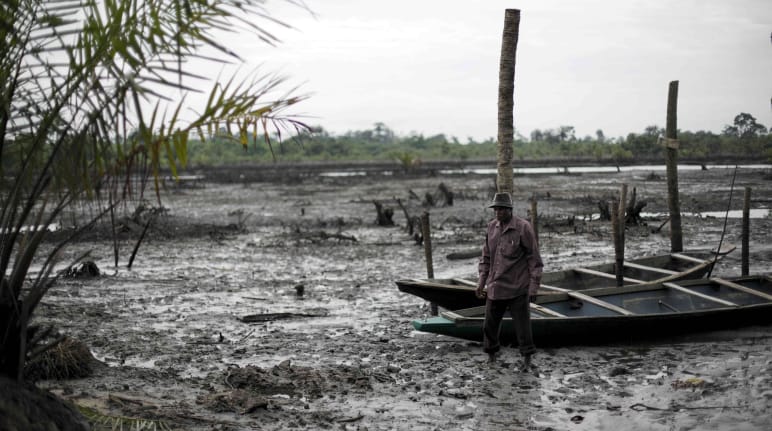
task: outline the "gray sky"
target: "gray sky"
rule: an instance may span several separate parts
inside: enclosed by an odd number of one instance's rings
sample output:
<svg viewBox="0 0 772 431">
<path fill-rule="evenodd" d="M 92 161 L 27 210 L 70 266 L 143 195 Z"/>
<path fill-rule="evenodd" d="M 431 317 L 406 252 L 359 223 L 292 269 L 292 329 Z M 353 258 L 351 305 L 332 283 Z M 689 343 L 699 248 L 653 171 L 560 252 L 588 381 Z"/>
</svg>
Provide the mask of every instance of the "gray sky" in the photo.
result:
<svg viewBox="0 0 772 431">
<path fill-rule="evenodd" d="M 369 128 L 381 121 L 397 133 L 446 134 L 466 143 L 468 136 L 479 140 L 497 136 L 497 98 L 499 57 L 505 8 L 521 9 L 520 35 L 517 52 L 514 127 L 527 137 L 532 130 L 574 126 L 579 138 L 602 129 L 607 137 L 625 136 L 629 132 L 641 133 L 647 125 L 664 126 L 668 83 L 679 79 L 679 129 L 719 131 L 740 112 L 748 112 L 767 127 L 772 126 L 770 102 L 772 95 L 772 0 L 649 0 L 643 1 L 595 0 L 573 1 L 541 0 L 504 1 L 412 0 L 367 1 L 359 0 L 305 0 L 316 16 L 274 0 L 267 3 L 268 11 L 296 28 L 273 30 L 282 40 L 280 47 L 256 46 L 235 38 L 229 43 L 252 64 L 289 76 L 290 82 L 313 96 L 295 111 L 312 116 L 308 121 L 336 134 Z"/>
</svg>

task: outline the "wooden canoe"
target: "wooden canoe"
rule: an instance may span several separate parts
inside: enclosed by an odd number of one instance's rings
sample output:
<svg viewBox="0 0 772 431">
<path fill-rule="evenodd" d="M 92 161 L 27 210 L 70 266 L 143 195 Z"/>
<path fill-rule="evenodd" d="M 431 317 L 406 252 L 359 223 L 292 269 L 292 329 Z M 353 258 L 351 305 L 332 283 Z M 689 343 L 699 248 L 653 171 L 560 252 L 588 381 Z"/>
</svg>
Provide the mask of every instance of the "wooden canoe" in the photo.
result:
<svg viewBox="0 0 772 431">
<path fill-rule="evenodd" d="M 634 259 L 624 262 L 623 269 L 624 285 L 646 284 L 701 278 L 711 270 L 715 262 L 735 249 L 732 247 L 717 254 L 708 250 L 700 250 L 678 253 L 671 253 Z M 399 290 L 422 298 L 448 310 L 454 310 L 482 305 L 484 301 L 475 297 L 476 280 L 461 278 L 451 279 L 403 279 L 396 281 Z M 603 263 L 601 264 L 572 268 L 560 271 L 543 273 L 541 284 L 540 294 L 560 292 L 567 290 L 582 290 L 612 287 L 616 287 L 615 263 Z"/>
<path fill-rule="evenodd" d="M 631 342 L 703 331 L 734 329 L 743 326 L 772 324 L 772 275 L 761 275 L 729 279 L 713 278 L 628 286 L 581 291 L 570 291 L 537 298 L 537 302 L 531 305 L 532 330 L 535 343 L 541 346 L 592 344 L 611 342 Z M 481 342 L 484 317 L 484 306 L 460 310 L 440 312 L 440 316 L 412 322 L 417 330 Z M 500 334 L 507 344 L 517 344 L 510 316 L 505 316 Z"/>
</svg>

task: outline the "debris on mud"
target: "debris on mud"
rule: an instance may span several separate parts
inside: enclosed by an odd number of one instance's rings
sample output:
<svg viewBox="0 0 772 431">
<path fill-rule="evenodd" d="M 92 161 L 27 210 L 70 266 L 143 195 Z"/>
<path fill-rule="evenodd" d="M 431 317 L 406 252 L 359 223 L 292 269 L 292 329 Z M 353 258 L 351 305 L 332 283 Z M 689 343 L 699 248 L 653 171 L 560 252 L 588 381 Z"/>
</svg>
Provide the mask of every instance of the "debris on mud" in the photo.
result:
<svg viewBox="0 0 772 431">
<path fill-rule="evenodd" d="M 328 315 L 330 313 L 325 309 L 317 309 L 313 310 L 308 310 L 304 312 L 280 312 L 266 313 L 252 314 L 240 317 L 240 321 L 246 323 L 267 322 L 284 319 L 318 317 L 323 317 Z"/>
<path fill-rule="evenodd" d="M 481 345 L 414 331 L 410 323 L 431 313 L 427 303 L 397 290 L 395 279 L 426 277 L 425 253 L 408 232 L 415 215 L 430 210 L 434 273 L 439 278 L 474 276 L 486 221 L 490 219 L 491 176 L 446 175 L 441 180 L 453 194 L 453 205 L 422 207 L 424 191 L 437 189 L 437 177 L 308 179 L 293 183 L 209 184 L 204 189 L 174 191 L 163 201 L 169 212 L 157 215 L 131 269 L 113 265 L 113 238 L 106 229 L 96 229 L 64 252 L 76 256 L 91 248 L 93 261 L 102 268 L 100 277 L 58 280 L 40 305 L 39 323 L 54 325 L 70 337 L 84 341 L 99 361 L 89 377 L 40 381 L 38 385 L 80 405 L 94 406 L 102 414 L 164 421 L 171 429 L 208 430 L 365 429 L 369 430 L 568 429 L 611 429 L 652 430 L 742 427 L 752 431 L 771 429 L 772 337 L 767 326 L 654 342 L 589 347 L 537 348 L 538 375 L 515 373 L 518 351 L 506 349 L 501 366 L 487 367 Z M 531 196 L 547 197 L 539 201 L 540 244 L 546 271 L 607 261 L 614 257 L 609 223 L 599 220 L 598 197 L 615 196 L 622 182 L 637 188 L 637 201 L 647 203 L 639 226 L 627 226 L 626 256 L 656 255 L 669 246 L 665 181 L 644 171 L 579 175 L 524 175 L 516 178 L 515 212 L 526 216 Z M 726 211 L 731 171 L 712 169 L 688 171 L 681 177 L 681 193 L 691 206 L 704 211 Z M 751 274 L 772 271 L 772 216 L 752 219 Z M 716 247 L 724 231 L 724 218 L 685 217 L 683 223 L 686 248 Z M 772 191 L 764 169 L 740 169 L 736 186 L 754 186 L 754 208 L 767 208 Z M 378 227 L 373 220 L 373 201 L 405 206 L 393 214 L 394 227 Z M 714 276 L 734 276 L 741 270 L 739 252 L 723 258 Z M 123 261 L 136 241 L 136 232 L 117 235 Z M 724 241 L 738 243 L 740 220 L 729 218 Z M 415 190 L 416 199 L 395 199 L 404 190 Z M 225 224 L 238 215 L 238 229 Z M 699 376 L 704 386 L 688 379 Z M 119 399 L 140 399 L 141 404 Z"/>
<path fill-rule="evenodd" d="M 94 358 L 86 344 L 80 341 L 66 336 L 62 341 L 58 342 L 55 346 L 44 351 L 25 364 L 25 376 L 32 381 L 47 380 L 75 379 L 89 376 L 92 372 L 93 368 L 98 361 Z"/>
<path fill-rule="evenodd" d="M 245 415 L 253 414 L 259 410 L 288 409 L 296 408 L 307 409 L 311 400 L 326 397 L 335 397 L 335 394 L 367 393 L 373 390 L 373 381 L 391 380 L 387 375 L 381 375 L 364 368 L 343 365 L 337 366 L 314 367 L 293 365 L 291 360 L 286 360 L 268 369 L 252 366 L 248 366 L 229 369 L 223 373 L 221 380 L 225 389 L 221 391 L 198 396 L 196 402 L 212 412 L 229 412 Z"/>
</svg>

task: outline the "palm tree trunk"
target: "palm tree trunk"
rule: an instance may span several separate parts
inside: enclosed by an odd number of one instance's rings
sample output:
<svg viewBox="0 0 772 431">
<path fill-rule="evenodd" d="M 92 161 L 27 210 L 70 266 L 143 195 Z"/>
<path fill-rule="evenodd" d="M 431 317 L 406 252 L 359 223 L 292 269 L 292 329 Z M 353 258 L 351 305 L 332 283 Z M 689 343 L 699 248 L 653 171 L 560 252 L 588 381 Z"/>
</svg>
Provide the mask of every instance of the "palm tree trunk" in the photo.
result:
<svg viewBox="0 0 772 431">
<path fill-rule="evenodd" d="M 22 367 L 19 361 L 21 349 L 22 349 L 18 316 L 19 309 L 21 304 L 13 304 L 10 298 L 4 296 L 4 292 L 0 292 L 0 342 L 0 376 L 4 376 L 12 380 L 16 380 Z"/>
<path fill-rule="evenodd" d="M 681 219 L 679 200 L 678 173 L 677 169 L 678 153 L 677 128 L 677 113 L 678 81 L 672 81 L 669 85 L 665 136 L 666 149 L 666 164 L 668 195 L 668 201 L 670 216 L 670 224 L 671 252 L 679 252 L 683 251 L 683 245 Z"/>
<path fill-rule="evenodd" d="M 520 11 L 516 9 L 506 9 L 502 41 L 499 75 L 498 111 L 497 174 L 497 187 L 499 192 L 513 192 L 513 168 L 512 164 L 514 127 L 513 119 L 514 99 L 514 83 L 517 45 L 519 33 Z"/>
</svg>

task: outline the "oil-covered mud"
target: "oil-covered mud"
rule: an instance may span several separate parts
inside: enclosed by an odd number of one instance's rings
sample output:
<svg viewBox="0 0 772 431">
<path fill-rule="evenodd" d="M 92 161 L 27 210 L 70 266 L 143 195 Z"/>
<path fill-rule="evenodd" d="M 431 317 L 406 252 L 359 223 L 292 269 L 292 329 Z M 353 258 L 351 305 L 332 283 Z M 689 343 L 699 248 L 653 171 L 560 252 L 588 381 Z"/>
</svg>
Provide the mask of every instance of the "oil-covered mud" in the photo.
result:
<svg viewBox="0 0 772 431">
<path fill-rule="evenodd" d="M 297 183 L 206 184 L 203 188 L 170 190 L 129 270 L 125 267 L 142 229 L 129 226 L 119 232 L 119 263 L 115 268 L 112 238 L 94 233 L 68 248 L 63 263 L 87 250 L 101 272 L 98 276 L 60 279 L 39 308 L 37 321 L 52 323 L 69 336 L 86 343 L 99 361 L 89 378 L 41 381 L 37 384 L 113 420 L 145 419 L 152 425 L 184 430 L 313 429 L 422 430 L 466 430 L 725 429 L 766 430 L 772 428 L 772 333 L 769 326 L 630 344 L 539 349 L 534 373 L 517 373 L 518 351 L 506 350 L 500 363 L 489 366 L 479 344 L 413 331 L 410 321 L 428 316 L 429 308 L 421 299 L 398 292 L 395 279 L 427 276 L 423 249 L 406 231 L 407 221 L 397 198 L 413 217 L 430 212 L 435 277 L 475 275 L 477 259 L 449 260 L 447 254 L 479 247 L 490 210 L 485 207 L 493 192 L 493 177 L 477 175 L 440 175 L 426 178 L 380 177 L 316 177 Z M 627 227 L 625 252 L 629 258 L 669 251 L 665 173 L 644 171 L 575 175 L 525 175 L 516 177 L 516 212 L 525 217 L 531 197 L 537 199 L 542 254 L 548 271 L 613 259 L 609 222 L 595 220 L 598 204 L 616 197 L 623 182 L 646 204 L 644 225 Z M 685 248 L 717 247 L 720 241 L 739 247 L 713 271 L 718 276 L 740 275 L 741 218 L 720 216 L 729 206 L 733 169 L 715 169 L 682 172 L 680 180 Z M 740 169 L 735 180 L 731 209 L 741 209 L 744 187 L 752 187 L 750 273 L 772 271 L 772 183 L 765 169 Z M 376 227 L 375 200 L 394 211 L 394 227 Z M 440 182 L 454 192 L 453 206 L 443 206 Z M 434 196 L 437 206 L 424 206 L 427 193 Z"/>
</svg>

